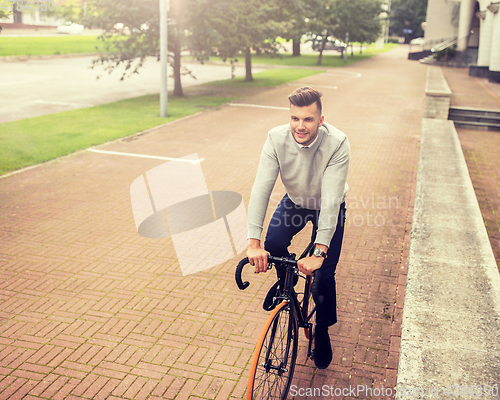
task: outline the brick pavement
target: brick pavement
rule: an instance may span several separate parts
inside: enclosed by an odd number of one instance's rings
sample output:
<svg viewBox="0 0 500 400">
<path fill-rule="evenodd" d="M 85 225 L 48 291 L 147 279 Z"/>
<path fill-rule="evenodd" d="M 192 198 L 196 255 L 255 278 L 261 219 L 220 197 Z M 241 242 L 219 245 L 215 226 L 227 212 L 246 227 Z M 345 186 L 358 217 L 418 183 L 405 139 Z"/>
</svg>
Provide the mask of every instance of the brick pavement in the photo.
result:
<svg viewBox="0 0 500 400">
<path fill-rule="evenodd" d="M 273 282 L 273 274 L 250 276 L 251 286 L 241 293 L 233 281 L 236 258 L 203 272 L 182 277 L 171 239 L 149 239 L 137 235 L 131 211 L 129 189 L 133 179 L 163 161 L 83 152 L 0 180 L 0 399 L 243 399 L 249 363 L 259 332 L 267 316 L 260 306 L 266 290 Z M 423 107 L 426 66 L 406 60 L 406 49 L 402 47 L 351 66 L 307 78 L 299 83 L 323 86 L 326 119 L 348 134 L 353 152 L 349 178 L 348 219 L 343 252 L 337 275 L 339 322 L 331 331 L 335 358 L 330 368 L 320 371 L 304 360 L 304 340 L 301 344 L 294 384 L 303 387 L 365 385 L 370 388 L 395 387 L 396 381 L 400 332 Z M 165 126 L 161 129 L 99 147 L 106 150 L 175 157 L 196 153 L 203 159 L 202 166 L 209 190 L 231 190 L 241 193 L 247 205 L 259 156 L 268 129 L 288 121 L 288 111 L 223 106 L 216 110 Z M 265 90 L 241 102 L 287 107 L 287 96 L 297 84 Z M 270 205 L 275 206 L 284 190 L 278 183 Z M 297 238 L 293 246 L 302 246 L 307 239 L 307 233 Z"/>
<path fill-rule="evenodd" d="M 500 137 L 499 132 L 491 131 L 457 128 L 457 132 L 459 137 L 474 188 L 496 260 L 500 270 L 500 165 L 497 158 L 500 153 Z M 468 69 L 448 68 L 442 68 L 444 74 L 452 91 L 451 105 L 456 106 L 500 110 L 500 85 L 488 82 L 488 80 L 468 76 Z"/>
</svg>

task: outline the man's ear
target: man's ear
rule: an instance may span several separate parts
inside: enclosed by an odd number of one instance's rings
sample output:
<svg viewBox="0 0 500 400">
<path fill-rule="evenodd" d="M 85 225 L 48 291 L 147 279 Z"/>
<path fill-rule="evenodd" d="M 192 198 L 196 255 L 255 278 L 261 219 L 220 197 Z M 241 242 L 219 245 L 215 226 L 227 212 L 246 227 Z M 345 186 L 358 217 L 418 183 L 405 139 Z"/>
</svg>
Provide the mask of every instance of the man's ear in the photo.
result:
<svg viewBox="0 0 500 400">
<path fill-rule="evenodd" d="M 320 118 L 318 127 L 322 126 L 322 125 L 324 121 L 324 117 L 323 114 Z"/>
</svg>

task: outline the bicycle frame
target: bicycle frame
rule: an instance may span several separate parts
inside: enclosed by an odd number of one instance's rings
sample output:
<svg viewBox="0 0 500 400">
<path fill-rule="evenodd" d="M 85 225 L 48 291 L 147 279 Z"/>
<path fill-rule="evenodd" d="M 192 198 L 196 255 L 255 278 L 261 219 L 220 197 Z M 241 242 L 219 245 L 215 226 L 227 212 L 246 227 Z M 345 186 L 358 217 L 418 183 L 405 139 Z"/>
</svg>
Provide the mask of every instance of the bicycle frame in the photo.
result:
<svg viewBox="0 0 500 400">
<path fill-rule="evenodd" d="M 306 276 L 305 281 L 305 286 L 303 298 L 301 306 L 294 288 L 293 280 L 294 276 L 299 276 L 298 268 L 295 259 L 295 255 L 291 254 L 289 259 L 285 258 L 281 258 L 269 257 L 271 264 L 278 268 L 285 268 L 286 275 L 285 276 L 284 292 L 280 297 L 283 301 L 287 301 L 290 307 L 290 322 L 293 318 L 297 318 L 297 324 L 299 328 L 305 328 L 310 332 L 312 331 L 310 321 L 316 310 L 316 305 L 308 315 L 309 302 L 311 290 L 311 276 Z M 299 257 L 297 261 L 313 253 L 315 241 L 316 232 L 313 230 L 310 242 Z M 312 355 L 312 335 L 309 335 L 308 353 L 307 357 L 310 358 Z M 288 348 L 286 354 L 286 361 L 288 356 Z"/>
<path fill-rule="evenodd" d="M 312 254 L 315 244 L 316 234 L 314 228 L 310 242 L 296 261 L 295 254 L 291 254 L 287 257 L 278 257 L 268 256 L 268 269 L 274 267 L 284 270 L 285 274 L 283 289 L 277 294 L 277 299 L 281 300 L 269 317 L 259 339 L 253 358 L 247 394 L 247 399 L 254 399 L 253 395 L 256 372 L 259 367 L 264 370 L 266 374 L 272 372 L 281 377 L 289 371 L 289 376 L 285 378 L 288 386 L 292 378 L 296 360 L 299 328 L 305 328 L 308 345 L 307 358 L 313 358 L 313 340 L 311 319 L 316 311 L 316 305 L 321 303 L 324 299 L 319 294 L 319 283 L 321 272 L 317 269 L 312 276 L 306 276 L 303 297 L 300 302 L 294 287 L 296 276 L 304 278 L 299 272 L 297 262 L 301 259 Z M 243 282 L 241 276 L 243 267 L 249 263 L 248 258 L 244 258 L 237 266 L 235 274 L 235 279 L 239 289 L 244 290 L 249 286 L 249 282 Z M 283 312 L 288 312 L 288 319 L 285 332 L 279 319 Z M 274 345 L 282 347 L 281 356 L 275 358 Z M 309 303 L 311 293 L 316 304 L 309 314 Z M 289 386 L 283 391 L 281 398 L 284 399 L 289 390 Z M 267 347 L 265 354 L 260 352 L 263 346 Z"/>
<path fill-rule="evenodd" d="M 294 289 L 293 278 L 296 274 L 294 270 L 295 267 L 288 266 L 286 269 L 286 273 L 284 289 L 284 293 L 279 298 L 288 303 L 290 308 L 290 322 L 293 318 L 297 319 L 298 328 L 304 328 L 311 332 L 312 328 L 310 321 L 316 311 L 316 305 L 308 315 L 308 313 L 311 284 L 311 276 L 306 277 L 304 293 L 302 302 L 302 306 L 298 299 L 297 294 Z M 309 340 L 307 357 L 310 358 L 312 355 L 312 335 L 309 335 Z M 304 257 L 308 252 L 306 250 L 299 259 Z M 286 361 L 288 356 L 288 350 L 287 348 Z"/>
</svg>

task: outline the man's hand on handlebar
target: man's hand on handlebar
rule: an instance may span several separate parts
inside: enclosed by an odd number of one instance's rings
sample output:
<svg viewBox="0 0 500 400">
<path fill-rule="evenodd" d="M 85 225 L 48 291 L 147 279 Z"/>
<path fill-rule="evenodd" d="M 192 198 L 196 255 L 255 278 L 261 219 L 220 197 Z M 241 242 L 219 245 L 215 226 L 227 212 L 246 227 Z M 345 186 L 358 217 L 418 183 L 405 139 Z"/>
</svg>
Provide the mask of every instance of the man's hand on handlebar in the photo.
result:
<svg viewBox="0 0 500 400">
<path fill-rule="evenodd" d="M 318 269 L 322 266 L 324 259 L 323 257 L 319 257 L 312 255 L 313 256 L 306 257 L 298 261 L 297 265 L 300 272 L 306 275 L 312 275 L 314 271 Z M 318 248 L 326 253 L 328 251 L 328 247 L 324 245 L 320 244 L 316 244 L 316 248 Z"/>
<path fill-rule="evenodd" d="M 267 272 L 268 258 L 269 252 L 268 252 L 261 248 L 260 244 L 260 240 L 256 239 L 250 239 L 249 245 L 247 251 L 247 256 L 250 264 L 255 266 L 255 272 L 258 273 L 263 272 Z"/>
<path fill-rule="evenodd" d="M 310 256 L 302 259 L 297 262 L 297 266 L 298 266 L 300 272 L 306 275 L 312 275 L 314 271 L 318 269 L 322 266 L 324 259 L 323 257 Z"/>
</svg>

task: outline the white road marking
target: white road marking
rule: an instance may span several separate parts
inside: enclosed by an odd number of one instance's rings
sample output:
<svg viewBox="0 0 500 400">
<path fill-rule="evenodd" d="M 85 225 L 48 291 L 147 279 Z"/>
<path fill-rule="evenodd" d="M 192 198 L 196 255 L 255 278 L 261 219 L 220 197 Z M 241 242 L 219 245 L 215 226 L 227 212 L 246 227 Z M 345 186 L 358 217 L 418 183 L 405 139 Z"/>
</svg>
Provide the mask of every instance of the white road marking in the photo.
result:
<svg viewBox="0 0 500 400">
<path fill-rule="evenodd" d="M 58 105 L 76 107 L 93 107 L 94 105 L 95 104 L 83 103 L 78 103 L 64 102 L 52 101 L 42 100 L 38 99 L 40 100 L 35 100 L 31 103 L 47 104 Z"/>
<path fill-rule="evenodd" d="M 135 83 L 135 86 L 140 87 L 147 87 L 158 88 L 158 84 L 152 84 L 154 83 L 149 84 L 147 83 L 143 83 L 137 82 L 139 83 Z"/>
<path fill-rule="evenodd" d="M 360 73 L 349 71 L 341 71 L 339 70 L 331 69 L 327 71 L 327 73 L 332 74 L 349 75 L 354 75 L 354 77 L 358 78 L 362 76 L 362 74 Z"/>
<path fill-rule="evenodd" d="M 245 104 L 241 103 L 229 103 L 230 106 L 247 107 L 257 108 L 270 109 L 285 110 L 289 111 L 289 108 L 287 107 L 266 106 L 265 105 Z"/>
<path fill-rule="evenodd" d="M 319 85 L 314 85 L 314 87 L 324 88 L 331 89 L 338 89 L 338 87 L 337 86 L 333 86 Z"/>
<path fill-rule="evenodd" d="M 335 89 L 339 89 L 337 88 L 339 87 L 335 86 L 319 85 L 313 84 L 309 84 L 314 88 L 318 88 Z M 289 87 L 291 85 L 295 86 L 298 84 L 294 83 L 288 83 Z M 305 85 L 307 85 L 306 83 Z"/>
<path fill-rule="evenodd" d="M 57 79 L 57 77 L 55 76 L 49 76 L 47 77 L 27 77 L 26 79 L 18 80 L 7 80 L 0 82 L 0 87 L 13 86 L 17 86 L 26 84 L 30 84 L 43 81 Z"/>
<path fill-rule="evenodd" d="M 133 157 L 142 158 L 157 159 L 161 160 L 174 161 L 186 162 L 194 164 L 198 164 L 205 160 L 204 159 L 192 160 L 177 158 L 159 156 L 129 153 L 101 150 L 93 148 L 88 148 L 87 151 L 104 154 L 116 155 Z"/>
</svg>

